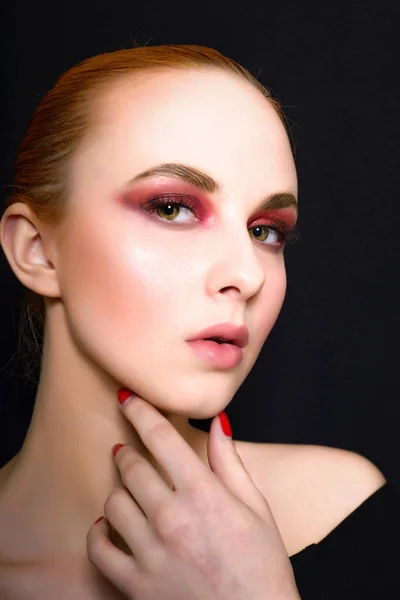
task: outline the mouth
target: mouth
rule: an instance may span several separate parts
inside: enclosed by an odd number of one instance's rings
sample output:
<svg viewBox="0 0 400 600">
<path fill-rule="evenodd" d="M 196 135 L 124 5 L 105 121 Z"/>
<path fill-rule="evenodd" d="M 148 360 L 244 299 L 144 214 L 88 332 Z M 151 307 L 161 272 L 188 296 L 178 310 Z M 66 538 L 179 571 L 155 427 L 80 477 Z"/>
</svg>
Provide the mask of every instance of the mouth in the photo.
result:
<svg viewBox="0 0 400 600">
<path fill-rule="evenodd" d="M 222 323 L 207 328 L 197 334 L 187 341 L 190 346 L 197 356 L 217 368 L 224 369 L 230 369 L 237 366 L 242 362 L 243 356 L 242 350 L 248 343 L 249 335 L 247 327 L 243 326 L 238 327 L 230 323 Z"/>
<path fill-rule="evenodd" d="M 200 339 L 187 342 L 196 356 L 210 365 L 214 368 L 221 369 L 231 369 L 238 366 L 242 362 L 243 356 L 242 349 L 235 344 L 224 341 L 220 342 L 213 339 Z"/>
<path fill-rule="evenodd" d="M 249 339 L 249 334 L 248 329 L 245 325 L 237 326 L 230 323 L 221 323 L 207 328 L 200 332 L 187 341 L 193 341 L 202 340 L 213 341 L 219 344 L 227 344 L 234 345 L 240 348 L 243 348 L 247 346 Z"/>
<path fill-rule="evenodd" d="M 226 343 L 229 344 L 233 344 L 235 343 L 231 340 L 219 337 L 210 337 L 208 338 L 203 338 L 207 341 L 214 341 L 218 343 L 218 344 L 222 344 Z"/>
</svg>

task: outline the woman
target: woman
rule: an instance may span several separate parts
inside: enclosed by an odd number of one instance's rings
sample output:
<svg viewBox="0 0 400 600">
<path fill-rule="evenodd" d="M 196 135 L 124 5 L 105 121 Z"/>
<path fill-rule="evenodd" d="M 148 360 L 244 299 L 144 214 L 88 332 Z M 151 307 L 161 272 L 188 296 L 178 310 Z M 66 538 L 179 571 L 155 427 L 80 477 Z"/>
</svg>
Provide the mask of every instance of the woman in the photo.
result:
<svg viewBox="0 0 400 600">
<path fill-rule="evenodd" d="M 142 600 L 157 598 L 290 598 L 311 598 L 319 571 L 304 561 L 306 549 L 322 542 L 378 497 L 380 515 L 390 492 L 382 474 L 369 461 L 353 453 L 328 448 L 258 444 L 224 439 L 216 416 L 207 435 L 191 426 L 187 420 L 209 418 L 222 413 L 251 369 L 281 309 L 286 289 L 284 246 L 296 238 L 297 175 L 279 106 L 247 71 L 215 50 L 196 46 L 150 46 L 95 56 L 65 73 L 42 101 L 29 126 L 16 160 L 14 190 L 1 221 L 1 244 L 14 273 L 43 303 L 45 326 L 40 378 L 31 425 L 21 450 L 0 472 L 0 554 L 3 598 L 108 598 L 129 597 Z M 359 581 L 325 569 L 320 596 L 341 598 L 335 585 L 359 586 Z M 288 556 L 292 557 L 298 588 L 295 584 Z M 116 443 L 125 444 L 114 455 L 111 450 Z M 93 524 L 102 513 L 107 518 Z"/>
</svg>

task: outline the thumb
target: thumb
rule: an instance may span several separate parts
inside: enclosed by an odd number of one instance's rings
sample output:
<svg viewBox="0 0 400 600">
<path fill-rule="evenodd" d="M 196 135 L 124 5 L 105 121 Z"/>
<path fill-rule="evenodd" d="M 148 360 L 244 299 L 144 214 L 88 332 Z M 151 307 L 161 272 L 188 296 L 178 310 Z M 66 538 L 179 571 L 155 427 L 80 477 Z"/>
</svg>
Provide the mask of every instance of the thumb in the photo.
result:
<svg viewBox="0 0 400 600">
<path fill-rule="evenodd" d="M 243 502 L 261 517 L 264 518 L 271 512 L 267 501 L 253 481 L 242 460 L 241 456 L 237 452 L 235 443 L 231 436 L 232 434 L 228 418 L 224 410 L 213 419 L 211 423 L 207 447 L 209 464 L 212 471 L 231 493 Z"/>
</svg>

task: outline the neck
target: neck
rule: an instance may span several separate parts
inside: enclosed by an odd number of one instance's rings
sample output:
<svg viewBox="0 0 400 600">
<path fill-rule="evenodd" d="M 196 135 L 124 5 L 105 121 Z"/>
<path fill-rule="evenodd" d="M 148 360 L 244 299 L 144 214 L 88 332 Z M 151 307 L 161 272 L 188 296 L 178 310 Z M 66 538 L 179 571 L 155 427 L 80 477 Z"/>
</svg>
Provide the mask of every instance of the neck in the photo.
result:
<svg viewBox="0 0 400 600">
<path fill-rule="evenodd" d="M 125 418 L 118 405 L 117 392 L 122 385 L 95 369 L 92 364 L 69 345 L 47 335 L 44 341 L 40 379 L 32 419 L 21 452 L 14 458 L 0 491 L 0 528 L 5 534 L 7 555 L 18 560 L 44 560 L 48 557 L 77 555 L 86 557 L 86 537 L 88 530 L 97 518 L 104 514 L 104 503 L 114 487 L 122 485 L 112 454 L 112 446 L 119 442 L 132 445 L 148 460 L 170 485 L 167 477 L 145 446 L 129 421 Z M 164 415 L 173 425 L 202 460 L 206 461 L 206 434 L 190 425 L 187 418 L 174 415 Z"/>
</svg>

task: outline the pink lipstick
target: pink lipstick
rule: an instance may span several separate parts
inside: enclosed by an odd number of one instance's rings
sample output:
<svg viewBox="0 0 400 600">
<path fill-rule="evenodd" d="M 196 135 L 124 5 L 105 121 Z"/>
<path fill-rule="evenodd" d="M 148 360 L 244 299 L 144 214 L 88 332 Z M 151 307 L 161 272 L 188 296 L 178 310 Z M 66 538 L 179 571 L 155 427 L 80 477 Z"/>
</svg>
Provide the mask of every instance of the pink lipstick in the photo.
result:
<svg viewBox="0 0 400 600">
<path fill-rule="evenodd" d="M 197 356 L 218 368 L 225 369 L 233 368 L 239 365 L 243 357 L 242 350 L 248 343 L 249 335 L 247 327 L 243 325 L 238 327 L 230 323 L 221 323 L 204 329 L 186 342 Z"/>
</svg>

